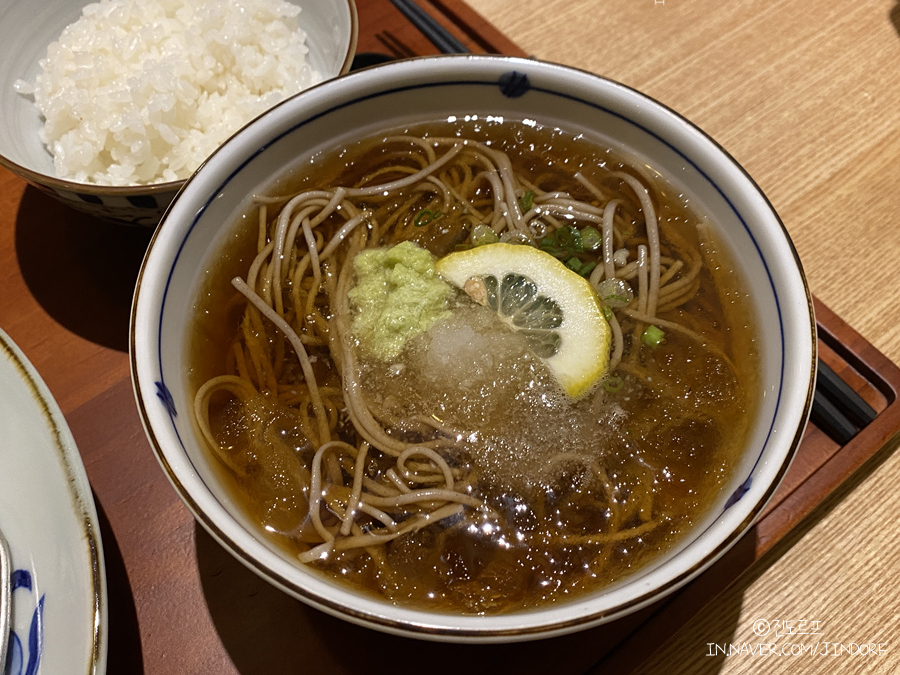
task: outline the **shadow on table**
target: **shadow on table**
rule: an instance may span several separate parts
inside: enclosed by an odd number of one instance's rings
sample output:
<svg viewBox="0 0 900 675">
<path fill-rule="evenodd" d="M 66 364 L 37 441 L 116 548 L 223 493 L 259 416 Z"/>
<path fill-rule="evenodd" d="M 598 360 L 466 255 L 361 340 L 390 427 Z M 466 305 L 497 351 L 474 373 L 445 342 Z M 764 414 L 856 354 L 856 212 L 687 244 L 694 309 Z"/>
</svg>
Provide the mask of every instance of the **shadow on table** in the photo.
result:
<svg viewBox="0 0 900 675">
<path fill-rule="evenodd" d="M 895 30 L 900 37 L 900 0 L 898 0 L 895 4 L 890 10 L 889 17 L 893 25 Z"/>
<path fill-rule="evenodd" d="M 23 194 L 16 221 L 15 244 L 20 267 L 26 283 L 37 301 L 55 320 L 76 334 L 95 343 L 121 351 L 128 351 L 129 317 L 134 286 L 145 251 L 154 229 L 108 223 L 72 209 L 30 185 Z"/>
<path fill-rule="evenodd" d="M 461 669 L 470 674 L 512 672 L 518 675 L 557 673 L 613 672 L 626 675 L 658 647 L 682 622 L 654 626 L 646 638 L 629 640 L 641 623 L 662 607 L 657 605 L 615 622 L 571 635 L 530 642 L 490 645 L 450 644 L 422 641 L 385 634 L 345 622 L 310 608 L 273 587 L 240 564 L 198 525 L 195 534 L 199 572 L 208 608 L 221 642 L 241 675 L 275 675 L 300 672 L 331 673 L 388 672 L 397 675 L 427 671 L 429 675 L 458 674 Z M 740 614 L 740 595 L 729 608 L 720 607 L 727 619 L 716 624 L 715 633 L 704 637 L 703 643 L 691 646 L 701 655 L 707 653 L 707 643 L 727 644 L 732 640 Z M 724 658 L 714 656 L 704 659 L 705 673 L 717 673 Z M 752 555 L 753 537 L 748 536 L 744 545 L 747 555 Z M 617 652 L 611 653 L 617 645 L 623 645 Z"/>
<path fill-rule="evenodd" d="M 97 510 L 104 557 L 107 586 L 108 629 L 107 652 L 107 674 L 112 675 L 123 673 L 139 674 L 144 672 L 141 641 L 136 609 L 124 560 L 101 502 L 95 494 L 94 499 Z"/>
</svg>

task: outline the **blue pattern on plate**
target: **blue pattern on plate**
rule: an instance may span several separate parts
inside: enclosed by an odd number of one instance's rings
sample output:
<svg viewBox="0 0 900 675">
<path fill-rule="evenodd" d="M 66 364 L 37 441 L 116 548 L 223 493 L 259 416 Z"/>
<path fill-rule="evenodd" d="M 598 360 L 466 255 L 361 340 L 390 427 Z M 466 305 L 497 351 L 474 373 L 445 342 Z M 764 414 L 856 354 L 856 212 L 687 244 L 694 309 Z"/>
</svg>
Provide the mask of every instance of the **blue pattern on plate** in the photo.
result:
<svg viewBox="0 0 900 675">
<path fill-rule="evenodd" d="M 21 639 L 14 630 L 10 632 L 8 653 L 4 671 L 7 675 L 34 675 L 38 672 L 43 648 L 43 627 L 42 618 L 45 596 L 41 596 L 35 606 L 30 624 L 27 645 L 27 663 L 25 658 L 26 654 Z M 31 593 L 33 589 L 31 574 L 26 570 L 19 569 L 12 572 L 12 592 L 22 589 Z"/>
</svg>

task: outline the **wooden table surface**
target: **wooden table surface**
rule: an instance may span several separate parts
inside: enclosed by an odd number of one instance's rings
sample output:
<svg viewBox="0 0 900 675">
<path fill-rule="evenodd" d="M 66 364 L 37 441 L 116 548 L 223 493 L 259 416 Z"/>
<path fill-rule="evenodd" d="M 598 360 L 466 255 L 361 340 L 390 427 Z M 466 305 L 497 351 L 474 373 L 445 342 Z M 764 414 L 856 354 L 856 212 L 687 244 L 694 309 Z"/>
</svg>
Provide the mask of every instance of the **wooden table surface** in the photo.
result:
<svg viewBox="0 0 900 675">
<path fill-rule="evenodd" d="M 109 673 L 325 673 L 496 670 L 513 660 L 533 663 L 528 672 L 586 672 L 590 658 L 568 656 L 575 639 L 509 647 L 440 649 L 347 626 L 297 603 L 243 569 L 194 522 L 160 471 L 140 428 L 128 374 L 127 333 L 132 287 L 150 232 L 109 225 L 74 213 L 0 168 L 0 325 L 35 364 L 64 412 L 82 454 L 100 515 L 110 592 Z M 900 363 L 900 236 L 897 231 L 900 202 L 900 5 L 894 0 L 730 0 L 469 0 L 469 4 L 529 54 L 599 73 L 639 89 L 694 120 L 737 158 L 767 193 L 797 244 L 813 293 L 895 363 Z M 640 673 L 888 673 L 900 670 L 900 491 L 900 456 L 892 442 L 865 471 L 849 480 L 799 528 L 645 662 Z M 817 654 L 782 653 L 784 645 L 820 646 Z M 818 634 L 805 636 L 775 635 L 783 627 L 798 631 L 802 622 Z"/>
<path fill-rule="evenodd" d="M 813 293 L 895 363 L 900 363 L 900 15 L 898 0 L 729 0 L 558 0 L 469 0 L 469 4 L 529 54 L 589 70 L 637 88 L 682 113 L 718 140 L 751 174 L 774 203 L 797 247 Z M 900 671 L 900 508 L 900 453 L 887 453 L 878 467 L 852 480 L 820 509 L 802 530 L 787 540 L 709 610 L 688 623 L 640 672 L 673 675 L 683 673 L 892 673 Z M 781 655 L 782 645 L 827 643 L 881 644 L 883 651 L 875 656 L 833 648 L 828 657 Z M 775 621 L 794 622 L 794 630 L 804 621 L 820 621 L 820 635 L 774 638 Z M 777 642 L 776 654 L 739 652 L 725 657 L 709 644 L 744 646 Z"/>
</svg>

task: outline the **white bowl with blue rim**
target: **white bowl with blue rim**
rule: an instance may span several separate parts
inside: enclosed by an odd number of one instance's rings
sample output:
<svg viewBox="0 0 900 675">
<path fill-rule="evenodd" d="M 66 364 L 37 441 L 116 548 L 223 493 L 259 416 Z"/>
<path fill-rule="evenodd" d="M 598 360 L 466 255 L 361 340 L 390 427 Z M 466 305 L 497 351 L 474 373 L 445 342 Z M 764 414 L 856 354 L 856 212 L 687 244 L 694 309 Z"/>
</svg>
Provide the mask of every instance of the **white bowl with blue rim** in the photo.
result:
<svg viewBox="0 0 900 675">
<path fill-rule="evenodd" d="M 150 185 L 106 186 L 72 181 L 57 176 L 51 155 L 38 137 L 43 121 L 31 98 L 18 93 L 14 84 L 19 80 L 33 82 L 40 69 L 39 61 L 46 57 L 48 45 L 58 39 L 64 28 L 78 19 L 84 7 L 96 0 L 4 0 L 0 5 L 0 97 L 0 164 L 38 188 L 73 208 L 105 220 L 155 227 L 184 181 L 167 182 Z M 306 33 L 310 65 L 327 79 L 349 70 L 356 48 L 358 24 L 355 0 L 289 0 L 301 8 L 301 25 Z"/>
<path fill-rule="evenodd" d="M 190 179 L 155 234 L 138 280 L 131 325 L 131 364 L 136 397 L 149 439 L 171 482 L 201 524 L 245 565 L 287 592 L 323 611 L 386 632 L 447 641 L 515 641 L 562 634 L 608 622 L 652 603 L 699 575 L 740 538 L 757 518 L 787 470 L 807 422 L 814 387 L 816 354 L 813 311 L 807 285 L 793 245 L 773 208 L 747 173 L 717 144 L 687 120 L 639 92 L 586 72 L 533 60 L 491 56 L 441 56 L 402 61 L 343 76 L 276 107 L 231 139 Z M 717 224 L 719 237 L 747 278 L 760 332 L 761 384 L 765 391 L 744 452 L 730 484 L 704 520 L 697 522 L 681 544 L 623 582 L 573 601 L 536 610 L 484 617 L 432 613 L 396 606 L 352 591 L 304 568 L 256 533 L 219 483 L 190 419 L 192 397 L 186 377 L 188 331 L 200 283 L 235 221 L 248 208 L 248 200 L 315 152 L 379 129 L 467 114 L 528 118 L 590 136 L 656 168 Z"/>
</svg>

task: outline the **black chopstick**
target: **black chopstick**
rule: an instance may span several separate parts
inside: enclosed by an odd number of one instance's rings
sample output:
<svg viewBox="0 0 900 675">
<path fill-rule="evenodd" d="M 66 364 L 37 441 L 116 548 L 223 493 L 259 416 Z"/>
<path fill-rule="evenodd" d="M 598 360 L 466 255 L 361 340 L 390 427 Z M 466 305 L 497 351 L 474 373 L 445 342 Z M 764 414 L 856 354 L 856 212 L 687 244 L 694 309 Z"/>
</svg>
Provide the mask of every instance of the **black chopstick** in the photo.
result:
<svg viewBox="0 0 900 675">
<path fill-rule="evenodd" d="M 833 440 L 841 445 L 848 443 L 857 433 L 877 417 L 877 412 L 830 367 L 820 358 L 817 363 L 817 378 L 810 420 Z"/>
<path fill-rule="evenodd" d="M 838 376 L 829 365 L 819 358 L 817 368 L 817 389 L 821 390 L 824 395 L 843 411 L 850 420 L 859 427 L 864 427 L 877 417 L 876 411 L 855 391 L 842 379 Z"/>
<path fill-rule="evenodd" d="M 817 385 L 814 395 L 813 405 L 810 416 L 810 421 L 836 443 L 843 446 L 853 439 L 859 433 L 859 427 L 850 420 L 833 401 L 826 397 L 822 389 Z"/>
<path fill-rule="evenodd" d="M 465 47 L 462 43 L 412 0 L 391 0 L 392 4 L 442 53 L 451 54 L 470 53 L 469 49 Z"/>
</svg>

